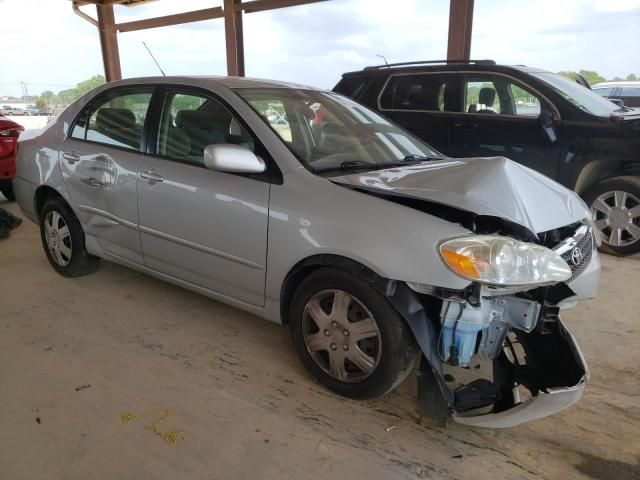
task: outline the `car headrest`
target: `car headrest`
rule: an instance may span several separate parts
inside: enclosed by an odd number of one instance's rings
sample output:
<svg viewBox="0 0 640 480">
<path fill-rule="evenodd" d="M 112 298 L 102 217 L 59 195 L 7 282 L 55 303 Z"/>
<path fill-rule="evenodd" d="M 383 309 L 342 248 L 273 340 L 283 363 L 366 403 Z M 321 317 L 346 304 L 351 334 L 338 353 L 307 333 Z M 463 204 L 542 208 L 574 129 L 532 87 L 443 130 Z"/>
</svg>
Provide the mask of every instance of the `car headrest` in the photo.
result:
<svg viewBox="0 0 640 480">
<path fill-rule="evenodd" d="M 179 128 L 196 128 L 207 131 L 218 130 L 226 128 L 228 126 L 230 118 L 227 113 L 224 117 L 215 112 L 211 112 L 195 110 L 181 110 L 177 112 L 175 123 Z"/>
<path fill-rule="evenodd" d="M 480 89 L 479 94 L 479 102 L 477 103 L 483 104 L 489 107 L 493 106 L 496 96 L 496 92 L 493 88 L 489 88 L 485 87 Z"/>
<path fill-rule="evenodd" d="M 96 126 L 108 129 L 117 128 L 134 128 L 136 124 L 135 115 L 131 110 L 124 108 L 109 108 L 103 107 L 98 110 L 96 118 Z"/>
</svg>

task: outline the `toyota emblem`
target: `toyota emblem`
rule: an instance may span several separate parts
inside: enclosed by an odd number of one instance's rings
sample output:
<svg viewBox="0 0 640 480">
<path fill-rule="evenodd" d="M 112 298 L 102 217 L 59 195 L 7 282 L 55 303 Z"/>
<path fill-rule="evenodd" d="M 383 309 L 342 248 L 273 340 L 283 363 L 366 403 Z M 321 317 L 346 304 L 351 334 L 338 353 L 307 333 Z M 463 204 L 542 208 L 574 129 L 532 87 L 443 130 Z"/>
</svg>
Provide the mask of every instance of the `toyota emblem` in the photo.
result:
<svg viewBox="0 0 640 480">
<path fill-rule="evenodd" d="M 577 266 L 582 262 L 583 258 L 583 254 L 580 248 L 579 247 L 575 247 L 571 252 L 571 260 L 574 265 Z"/>
</svg>

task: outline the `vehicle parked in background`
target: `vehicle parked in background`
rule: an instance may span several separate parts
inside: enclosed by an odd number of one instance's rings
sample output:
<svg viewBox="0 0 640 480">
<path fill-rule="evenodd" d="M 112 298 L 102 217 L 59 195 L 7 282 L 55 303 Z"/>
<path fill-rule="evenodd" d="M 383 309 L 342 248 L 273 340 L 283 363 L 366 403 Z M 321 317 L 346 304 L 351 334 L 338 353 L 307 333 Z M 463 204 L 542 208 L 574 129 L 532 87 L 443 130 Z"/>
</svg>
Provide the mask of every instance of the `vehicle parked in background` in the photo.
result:
<svg viewBox="0 0 640 480">
<path fill-rule="evenodd" d="M 489 60 L 463 62 L 414 62 L 368 67 L 363 70 L 344 74 L 334 91 L 347 95 L 381 113 L 446 154 L 455 157 L 481 156 L 486 157 L 504 156 L 536 170 L 579 193 L 590 207 L 593 218 L 605 244 L 616 253 L 624 255 L 640 252 L 640 111 L 617 106 L 577 83 L 559 75 L 532 67 L 498 65 Z"/>
<path fill-rule="evenodd" d="M 0 110 L 0 114 L 7 116 L 23 116 L 28 115 L 28 113 L 26 109 L 19 107 L 12 106 L 8 105 L 3 105 Z"/>
<path fill-rule="evenodd" d="M 39 224 L 44 251 L 53 269 L 69 278 L 93 272 L 101 258 L 145 272 L 289 327 L 295 347 L 305 367 L 326 387 L 351 398 L 374 398 L 393 390 L 411 371 L 419 349 L 423 352 L 418 392 L 423 413 L 441 419 L 452 415 L 460 423 L 503 428 L 547 416 L 579 400 L 589 376 L 579 348 L 559 317 L 559 311 L 596 294 L 600 264 L 586 206 L 576 194 L 538 173 L 505 159 L 446 159 L 426 144 L 373 111 L 339 94 L 284 83 L 229 77 L 158 77 L 111 82 L 85 95 L 56 117 L 40 134 L 20 143 L 15 196 L 26 217 Z M 443 364 L 467 367 L 472 360 L 493 363 L 493 380 L 480 378 L 454 391 L 444 378 Z"/>
<path fill-rule="evenodd" d="M 26 108 L 27 114 L 27 115 L 36 116 L 51 116 L 52 114 L 53 113 L 49 110 L 45 110 L 36 108 L 28 108 L 27 110 Z"/>
<path fill-rule="evenodd" d="M 625 107 L 640 107 L 640 81 L 612 81 L 610 82 L 603 82 L 596 84 L 591 87 L 594 92 L 606 98 L 611 99 L 622 100 Z"/>
<path fill-rule="evenodd" d="M 16 170 L 16 155 L 19 135 L 24 129 L 21 125 L 0 115 L 0 191 L 6 199 L 12 201 L 15 199 L 11 181 L 15 178 Z"/>
</svg>

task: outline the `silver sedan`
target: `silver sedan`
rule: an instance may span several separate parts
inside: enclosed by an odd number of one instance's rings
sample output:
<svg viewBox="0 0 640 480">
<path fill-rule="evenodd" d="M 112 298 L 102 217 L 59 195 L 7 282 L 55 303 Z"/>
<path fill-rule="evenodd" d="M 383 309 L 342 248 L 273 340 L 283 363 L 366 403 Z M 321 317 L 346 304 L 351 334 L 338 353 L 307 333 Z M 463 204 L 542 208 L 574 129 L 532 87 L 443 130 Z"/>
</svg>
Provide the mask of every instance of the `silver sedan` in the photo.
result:
<svg viewBox="0 0 640 480">
<path fill-rule="evenodd" d="M 318 381 L 341 395 L 361 399 L 385 395 L 406 378 L 419 358 L 418 399 L 423 415 L 475 425 L 508 427 L 553 413 L 579 400 L 589 374 L 577 344 L 560 319 L 559 311 L 595 294 L 600 266 L 588 209 L 574 193 L 530 169 L 502 158 L 449 159 L 378 114 L 338 94 L 280 82 L 208 77 L 164 77 L 126 80 L 105 85 L 77 100 L 36 136 L 20 143 L 14 189 L 23 214 L 40 225 L 44 251 L 53 268 L 67 278 L 93 273 L 102 258 L 160 278 L 289 327 L 295 348 L 306 368 Z M 477 377 L 456 388 L 445 380 L 444 368 L 467 368 L 485 363 Z"/>
</svg>

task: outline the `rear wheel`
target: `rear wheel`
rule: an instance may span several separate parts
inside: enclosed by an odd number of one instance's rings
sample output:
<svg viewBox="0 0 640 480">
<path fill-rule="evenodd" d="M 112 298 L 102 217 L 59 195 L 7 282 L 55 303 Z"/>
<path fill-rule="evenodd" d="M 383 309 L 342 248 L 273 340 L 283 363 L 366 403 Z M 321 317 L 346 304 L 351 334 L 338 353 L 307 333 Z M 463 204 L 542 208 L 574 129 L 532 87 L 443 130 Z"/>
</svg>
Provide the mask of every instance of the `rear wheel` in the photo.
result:
<svg viewBox="0 0 640 480">
<path fill-rule="evenodd" d="M 381 294 L 367 283 L 354 275 L 332 268 L 321 268 L 305 278 L 294 295 L 289 316 L 293 342 L 305 366 L 323 385 L 340 394 L 351 398 L 364 399 L 381 396 L 395 388 L 411 372 L 417 353 L 417 345 L 406 323 Z"/>
<path fill-rule="evenodd" d="M 68 277 L 82 276 L 93 272 L 97 267 L 99 259 L 87 253 L 85 246 L 85 236 L 79 221 L 73 212 L 62 198 L 54 198 L 47 201 L 42 209 L 40 221 L 41 237 L 46 256 L 54 269 L 59 273 Z"/>
<path fill-rule="evenodd" d="M 592 217 L 603 241 L 608 248 L 620 255 L 630 255 L 640 251 L 640 179 L 636 177 L 627 176 L 608 179 L 598 184 L 587 192 L 584 196 L 586 201 L 590 208 Z"/>
</svg>

